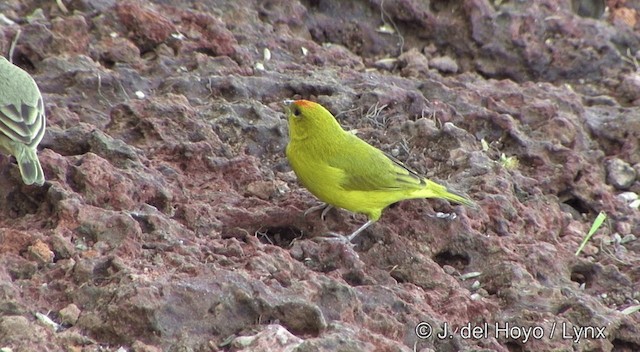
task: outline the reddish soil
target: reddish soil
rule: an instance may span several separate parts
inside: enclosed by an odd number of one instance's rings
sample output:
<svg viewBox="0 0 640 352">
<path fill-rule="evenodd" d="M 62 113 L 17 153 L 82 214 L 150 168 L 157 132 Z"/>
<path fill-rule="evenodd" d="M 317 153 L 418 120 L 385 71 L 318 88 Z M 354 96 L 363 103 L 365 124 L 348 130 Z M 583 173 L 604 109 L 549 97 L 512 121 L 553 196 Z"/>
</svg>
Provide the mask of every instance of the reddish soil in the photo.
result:
<svg viewBox="0 0 640 352">
<path fill-rule="evenodd" d="M 640 192 L 640 7 L 631 1 L 563 1 L 271 0 L 169 1 L 5 0 L 0 5 L 0 52 L 19 65 L 33 75 L 44 96 L 49 127 L 38 151 L 47 181 L 43 187 L 23 185 L 14 158 L 0 155 L 0 351 L 583 351 L 640 351 L 640 272 L 640 212 L 634 199 Z M 329 231 L 350 233 L 366 219 L 342 210 L 302 215 L 318 201 L 298 184 L 283 154 L 288 137 L 281 100 L 293 98 L 315 100 L 332 111 L 343 126 L 426 176 L 472 198 L 479 206 L 475 209 L 436 200 L 407 200 L 392 206 L 350 246 L 318 239 Z M 574 254 L 600 211 L 608 216 L 579 256 Z M 456 219 L 438 219 L 435 212 L 456 213 Z"/>
</svg>

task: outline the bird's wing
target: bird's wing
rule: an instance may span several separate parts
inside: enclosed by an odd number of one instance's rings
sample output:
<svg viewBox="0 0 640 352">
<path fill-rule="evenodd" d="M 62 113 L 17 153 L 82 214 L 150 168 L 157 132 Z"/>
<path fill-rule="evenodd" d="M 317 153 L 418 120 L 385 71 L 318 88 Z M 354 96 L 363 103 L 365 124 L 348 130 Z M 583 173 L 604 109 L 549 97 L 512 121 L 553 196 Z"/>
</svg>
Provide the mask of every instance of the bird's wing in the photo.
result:
<svg viewBox="0 0 640 352">
<path fill-rule="evenodd" d="M 38 102 L 38 107 L 23 103 L 19 106 L 11 104 L 0 106 L 0 131 L 12 140 L 23 143 L 30 146 L 37 145 L 40 141 L 44 132 L 44 118 L 41 112 L 45 110 L 40 99 Z"/>
<path fill-rule="evenodd" d="M 419 189 L 425 187 L 425 179 L 413 171 L 406 167 L 403 163 L 361 140 L 354 135 L 345 148 L 339 148 L 344 152 L 340 155 L 336 155 L 329 160 L 330 166 L 337 168 L 343 171 L 344 178 L 341 181 L 341 185 L 345 190 L 362 191 L 404 190 Z"/>
</svg>

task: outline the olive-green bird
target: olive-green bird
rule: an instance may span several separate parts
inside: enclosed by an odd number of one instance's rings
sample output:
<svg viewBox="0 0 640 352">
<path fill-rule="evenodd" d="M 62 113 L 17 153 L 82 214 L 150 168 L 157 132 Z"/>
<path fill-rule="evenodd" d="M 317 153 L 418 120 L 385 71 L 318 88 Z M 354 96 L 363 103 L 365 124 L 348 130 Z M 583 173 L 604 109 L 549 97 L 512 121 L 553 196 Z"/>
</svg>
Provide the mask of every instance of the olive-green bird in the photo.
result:
<svg viewBox="0 0 640 352">
<path fill-rule="evenodd" d="M 448 191 L 445 187 L 418 175 L 400 162 L 343 129 L 332 114 L 321 105 L 307 100 L 285 100 L 285 107 L 289 129 L 289 142 L 286 149 L 286 156 L 300 183 L 319 199 L 330 205 L 367 215 L 368 221 L 346 238 L 349 243 L 360 233 L 380 218 L 382 211 L 389 205 L 402 200 L 420 198 L 439 198 L 470 206 L 475 205 L 472 201 Z"/>
<path fill-rule="evenodd" d="M 43 137 L 45 130 L 45 110 L 41 94 L 33 78 L 26 72 L 3 57 L 0 57 L 0 152 L 15 155 L 24 183 L 28 185 L 34 184 L 41 185 L 45 182 L 43 171 L 37 155 L 37 147 Z"/>
</svg>

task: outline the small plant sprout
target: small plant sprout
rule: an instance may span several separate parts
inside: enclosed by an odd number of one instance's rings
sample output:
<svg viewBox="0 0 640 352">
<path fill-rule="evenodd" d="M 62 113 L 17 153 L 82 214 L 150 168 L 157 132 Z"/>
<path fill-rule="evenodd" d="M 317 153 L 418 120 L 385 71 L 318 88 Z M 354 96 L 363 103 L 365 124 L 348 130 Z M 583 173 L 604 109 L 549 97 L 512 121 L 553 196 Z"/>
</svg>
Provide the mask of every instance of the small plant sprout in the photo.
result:
<svg viewBox="0 0 640 352">
<path fill-rule="evenodd" d="M 640 311 L 640 305 L 633 305 L 635 306 L 630 306 L 621 311 L 622 314 L 629 315 Z"/>
<path fill-rule="evenodd" d="M 519 164 L 519 160 L 514 156 L 508 157 L 503 153 L 502 153 L 499 160 L 500 164 L 505 168 L 509 170 L 514 170 L 518 168 Z"/>
<path fill-rule="evenodd" d="M 481 140 L 482 150 L 485 152 L 489 150 L 489 143 L 487 143 L 487 142 L 483 137 Z"/>
<path fill-rule="evenodd" d="M 587 235 L 583 240 L 576 252 L 575 255 L 578 256 L 592 236 L 602 225 L 607 216 L 606 213 L 601 211 L 596 218 L 593 223 Z"/>
</svg>

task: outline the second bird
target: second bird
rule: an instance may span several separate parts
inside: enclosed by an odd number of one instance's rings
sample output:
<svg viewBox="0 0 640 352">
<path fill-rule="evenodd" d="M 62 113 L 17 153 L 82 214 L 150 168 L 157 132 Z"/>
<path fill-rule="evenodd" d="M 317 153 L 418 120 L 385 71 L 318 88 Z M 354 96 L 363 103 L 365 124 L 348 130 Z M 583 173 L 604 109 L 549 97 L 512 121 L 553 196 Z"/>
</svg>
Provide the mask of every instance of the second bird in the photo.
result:
<svg viewBox="0 0 640 352">
<path fill-rule="evenodd" d="M 11 154 L 16 157 L 23 181 L 27 185 L 35 184 L 42 185 L 45 181 L 43 172 L 37 154 L 37 146 L 43 138 L 46 123 L 44 106 L 41 94 L 33 78 L 25 71 L 10 62 L 5 58 L 0 56 L 0 152 Z"/>
<path fill-rule="evenodd" d="M 285 105 L 289 129 L 289 142 L 286 149 L 286 156 L 300 183 L 319 199 L 331 205 L 367 215 L 368 221 L 345 239 L 350 242 L 361 232 L 380 218 L 383 210 L 388 206 L 401 200 L 420 198 L 440 198 L 466 205 L 473 205 L 472 201 L 450 192 L 443 186 L 427 179 L 410 170 L 399 161 L 391 157 L 352 134 L 344 130 L 329 111 L 319 104 L 305 100 L 287 101 Z"/>
</svg>

